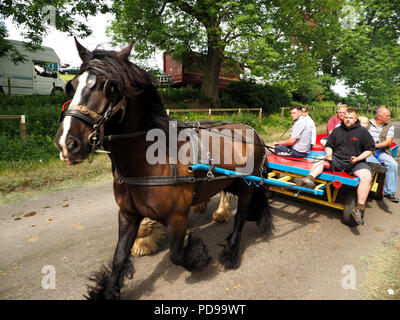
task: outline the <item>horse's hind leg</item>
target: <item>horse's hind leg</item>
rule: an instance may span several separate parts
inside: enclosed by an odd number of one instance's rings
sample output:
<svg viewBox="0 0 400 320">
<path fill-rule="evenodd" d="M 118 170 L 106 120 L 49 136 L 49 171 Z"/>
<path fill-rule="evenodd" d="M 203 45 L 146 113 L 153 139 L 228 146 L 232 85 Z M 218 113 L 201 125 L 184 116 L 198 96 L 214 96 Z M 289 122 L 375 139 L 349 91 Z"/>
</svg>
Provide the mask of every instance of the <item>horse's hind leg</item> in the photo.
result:
<svg viewBox="0 0 400 320">
<path fill-rule="evenodd" d="M 116 247 L 112 264 L 111 274 L 108 272 L 104 272 L 99 276 L 95 276 L 96 286 L 89 287 L 87 298 L 94 299 L 119 299 L 121 286 L 122 287 L 125 276 L 132 276 L 133 268 L 130 259 L 130 251 L 137 234 L 140 223 L 142 219 L 141 215 L 135 213 L 127 212 L 120 210 L 119 213 L 119 235 L 118 242 Z"/>
<path fill-rule="evenodd" d="M 191 270 L 203 267 L 207 265 L 211 258 L 209 257 L 207 248 L 200 238 L 192 238 L 191 234 L 189 235 L 187 244 L 184 248 L 184 243 L 187 227 L 187 214 L 185 215 L 175 215 L 170 217 L 167 228 L 170 252 L 170 258 L 171 262 L 177 265 L 182 265 L 185 269 Z"/>
<path fill-rule="evenodd" d="M 229 235 L 227 239 L 227 243 L 223 250 L 219 256 L 219 262 L 224 265 L 225 269 L 234 269 L 238 268 L 240 264 L 239 253 L 239 248 L 241 239 L 241 235 L 244 224 L 246 220 L 247 213 L 247 209 L 249 206 L 252 197 L 251 193 L 245 192 L 238 197 L 238 201 L 237 210 L 234 221 L 234 228 L 233 232 Z"/>
<path fill-rule="evenodd" d="M 238 197 L 238 204 L 237 211 L 234 222 L 234 229 L 227 239 L 227 244 L 224 248 L 219 257 L 219 262 L 227 269 L 234 269 L 238 268 L 240 264 L 239 251 L 242 230 L 246 221 L 255 221 L 262 232 L 267 235 L 271 234 L 273 229 L 272 222 L 272 217 L 270 213 L 265 193 L 263 188 L 253 188 L 253 192 L 242 192 Z"/>
</svg>

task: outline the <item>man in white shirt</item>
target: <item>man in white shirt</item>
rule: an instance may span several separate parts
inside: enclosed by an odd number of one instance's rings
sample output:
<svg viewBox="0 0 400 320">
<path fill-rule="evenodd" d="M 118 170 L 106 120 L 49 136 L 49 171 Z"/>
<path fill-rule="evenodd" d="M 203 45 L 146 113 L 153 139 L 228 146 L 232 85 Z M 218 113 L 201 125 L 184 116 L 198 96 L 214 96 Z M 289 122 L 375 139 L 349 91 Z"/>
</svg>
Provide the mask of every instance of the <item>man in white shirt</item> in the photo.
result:
<svg viewBox="0 0 400 320">
<path fill-rule="evenodd" d="M 311 146 L 311 128 L 306 121 L 302 115 L 302 111 L 301 107 L 296 105 L 296 106 L 291 107 L 291 117 L 294 122 L 293 126 L 290 130 L 290 138 L 286 140 L 274 142 L 275 149 L 275 153 L 280 156 L 295 157 L 305 157 L 310 150 Z"/>
<path fill-rule="evenodd" d="M 310 116 L 309 116 L 308 112 L 308 108 L 306 107 L 302 107 L 302 115 L 306 121 L 309 126 L 310 126 L 312 131 L 311 142 L 311 147 L 315 145 L 316 141 L 316 127 L 314 122 Z"/>
</svg>

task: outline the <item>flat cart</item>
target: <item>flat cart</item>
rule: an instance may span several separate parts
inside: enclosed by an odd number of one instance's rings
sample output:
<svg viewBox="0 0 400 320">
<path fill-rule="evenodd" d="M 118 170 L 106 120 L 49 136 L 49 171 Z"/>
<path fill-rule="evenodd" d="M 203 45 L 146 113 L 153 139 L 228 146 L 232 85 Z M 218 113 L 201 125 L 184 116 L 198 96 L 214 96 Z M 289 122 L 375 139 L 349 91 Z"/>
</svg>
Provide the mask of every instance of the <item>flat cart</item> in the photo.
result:
<svg viewBox="0 0 400 320">
<path fill-rule="evenodd" d="M 268 162 L 269 171 L 267 179 L 256 176 L 244 176 L 239 172 L 224 169 L 203 164 L 195 164 L 191 166 L 191 170 L 211 171 L 217 174 L 232 176 L 238 176 L 244 179 L 248 184 L 253 183 L 257 186 L 262 183 L 268 184 L 269 190 L 275 192 L 288 196 L 312 202 L 321 205 L 330 207 L 339 210 L 343 212 L 343 222 L 348 225 L 353 226 L 357 225 L 351 214 L 352 209 L 356 206 L 357 200 L 357 194 L 356 190 L 359 183 L 359 178 L 348 174 L 344 172 L 333 172 L 326 170 L 315 179 L 316 183 L 316 187 L 312 189 L 297 186 L 293 183 L 293 178 L 307 176 L 313 164 L 318 156 L 325 155 L 324 147 L 319 140 L 327 135 L 321 134 L 317 136 L 317 142 L 305 158 L 291 158 L 274 155 L 272 152 L 266 154 Z M 378 165 L 373 167 L 373 178 L 369 195 L 375 199 L 381 199 L 382 197 L 385 173 L 386 169 Z M 395 142 L 390 147 L 392 156 L 397 158 L 398 150 L 398 146 Z"/>
</svg>

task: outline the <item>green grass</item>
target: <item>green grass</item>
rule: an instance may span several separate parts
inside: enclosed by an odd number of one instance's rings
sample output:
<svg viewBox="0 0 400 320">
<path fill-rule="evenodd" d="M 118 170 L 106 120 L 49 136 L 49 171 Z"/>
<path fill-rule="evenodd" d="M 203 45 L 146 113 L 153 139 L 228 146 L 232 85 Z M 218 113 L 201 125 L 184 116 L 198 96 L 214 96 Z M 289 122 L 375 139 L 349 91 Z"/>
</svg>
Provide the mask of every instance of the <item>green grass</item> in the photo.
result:
<svg viewBox="0 0 400 320">
<path fill-rule="evenodd" d="M 63 80 L 67 82 L 68 81 L 74 78 L 76 76 L 73 74 L 69 74 L 67 75 L 58 73 L 58 76 L 62 78 Z"/>
<path fill-rule="evenodd" d="M 372 260 L 367 268 L 366 276 L 365 279 L 361 285 L 361 293 L 363 297 L 376 300 L 400 300 L 400 242 L 398 239 L 394 244 L 394 246 L 389 248 L 381 248 L 374 253 Z"/>
<path fill-rule="evenodd" d="M 58 156 L 46 162 L 34 161 L 20 161 L 0 170 L 0 204 L 14 202 L 33 197 L 44 192 L 51 192 L 86 185 L 90 185 L 107 181 L 112 181 L 111 167 L 111 163 L 107 155 L 100 154 L 94 156 L 94 161 L 90 164 L 86 161 L 80 165 L 72 166 L 65 163 L 59 160 Z"/>
</svg>

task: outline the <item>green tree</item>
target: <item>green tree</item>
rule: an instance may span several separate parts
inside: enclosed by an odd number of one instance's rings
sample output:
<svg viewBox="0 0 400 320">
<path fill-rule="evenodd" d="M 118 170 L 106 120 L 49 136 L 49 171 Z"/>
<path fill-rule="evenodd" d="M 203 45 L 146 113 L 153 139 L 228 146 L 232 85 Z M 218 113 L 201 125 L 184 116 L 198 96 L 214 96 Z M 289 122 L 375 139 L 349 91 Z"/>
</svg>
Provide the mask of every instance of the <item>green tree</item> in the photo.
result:
<svg viewBox="0 0 400 320">
<path fill-rule="evenodd" d="M 400 0 L 359 0 L 352 3 L 356 11 L 357 24 L 352 29 L 344 30 L 343 35 L 343 45 L 337 57 L 340 62 L 340 76 L 344 79 L 346 84 L 357 89 L 359 92 L 364 93 L 370 102 L 382 104 L 389 104 L 393 103 L 399 95 L 400 75 L 400 47 L 399 43 L 400 35 Z"/>
<path fill-rule="evenodd" d="M 126 42 L 133 37 L 136 41 L 135 50 L 143 57 L 157 49 L 165 51 L 173 51 L 176 58 L 182 58 L 185 53 L 197 58 L 204 75 L 201 91 L 215 105 L 219 105 L 218 92 L 218 77 L 224 57 L 228 56 L 234 58 L 238 56 L 234 43 L 262 43 L 268 21 L 270 1 L 250 0 L 192 0 L 188 1 L 176 0 L 135 0 L 131 1 L 121 0 L 114 2 L 113 8 L 116 18 L 113 22 L 110 30 L 117 42 Z M 203 55 L 194 55 L 195 51 Z"/>
<path fill-rule="evenodd" d="M 84 37 L 89 36 L 92 32 L 88 27 L 84 20 L 81 19 L 101 13 L 105 13 L 110 10 L 105 1 L 99 1 L 93 2 L 89 0 L 39 0 L 25 1 L 3 0 L 0 3 L 0 56 L 8 56 L 16 62 L 23 60 L 23 58 L 13 46 L 5 39 L 8 35 L 4 22 L 5 19 L 10 18 L 14 24 L 24 29 L 22 34 L 27 42 L 27 48 L 31 50 L 36 50 L 42 42 L 43 37 L 49 32 L 49 22 L 48 17 L 54 13 L 54 19 L 52 20 L 56 29 L 78 37 Z"/>
</svg>

